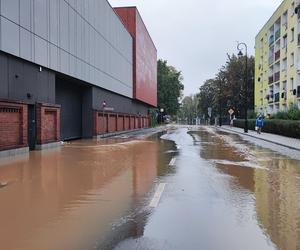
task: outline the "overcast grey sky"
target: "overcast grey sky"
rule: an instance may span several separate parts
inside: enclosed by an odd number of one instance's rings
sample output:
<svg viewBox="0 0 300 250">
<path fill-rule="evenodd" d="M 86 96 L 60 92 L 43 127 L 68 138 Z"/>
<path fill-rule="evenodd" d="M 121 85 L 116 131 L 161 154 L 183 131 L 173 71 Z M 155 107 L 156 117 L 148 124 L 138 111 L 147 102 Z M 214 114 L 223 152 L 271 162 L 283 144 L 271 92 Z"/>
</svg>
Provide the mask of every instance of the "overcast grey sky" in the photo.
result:
<svg viewBox="0 0 300 250">
<path fill-rule="evenodd" d="M 236 53 L 236 41 L 247 42 L 250 54 L 254 54 L 255 37 L 260 29 L 280 4 L 282 0 L 253 0 L 249 1 L 241 0 L 139 0 L 109 0 L 112 6 L 137 6 L 152 37 L 158 50 L 158 57 L 166 60 L 172 65 L 183 72 L 185 89 L 185 95 L 196 93 L 205 80 L 213 77 L 217 71 L 224 63 L 226 59 L 226 53 Z"/>
</svg>

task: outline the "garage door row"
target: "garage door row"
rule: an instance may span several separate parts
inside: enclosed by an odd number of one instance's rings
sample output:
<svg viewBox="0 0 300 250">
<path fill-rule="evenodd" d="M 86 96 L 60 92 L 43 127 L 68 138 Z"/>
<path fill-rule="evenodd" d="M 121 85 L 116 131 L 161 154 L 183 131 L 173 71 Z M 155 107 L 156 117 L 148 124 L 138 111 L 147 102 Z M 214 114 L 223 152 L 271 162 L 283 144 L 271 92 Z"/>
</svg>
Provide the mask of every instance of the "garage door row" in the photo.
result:
<svg viewBox="0 0 300 250">
<path fill-rule="evenodd" d="M 96 136 L 105 133 L 109 133 L 144 128 L 150 127 L 150 119 L 146 116 L 118 113 L 104 113 L 101 111 L 97 111 L 89 112 L 93 109 L 86 96 L 88 96 L 89 87 L 85 87 L 62 80 L 58 79 L 56 81 L 56 104 L 61 105 L 61 119 L 60 123 L 61 129 L 61 140 L 69 140 L 78 139 L 83 137 Z"/>
</svg>

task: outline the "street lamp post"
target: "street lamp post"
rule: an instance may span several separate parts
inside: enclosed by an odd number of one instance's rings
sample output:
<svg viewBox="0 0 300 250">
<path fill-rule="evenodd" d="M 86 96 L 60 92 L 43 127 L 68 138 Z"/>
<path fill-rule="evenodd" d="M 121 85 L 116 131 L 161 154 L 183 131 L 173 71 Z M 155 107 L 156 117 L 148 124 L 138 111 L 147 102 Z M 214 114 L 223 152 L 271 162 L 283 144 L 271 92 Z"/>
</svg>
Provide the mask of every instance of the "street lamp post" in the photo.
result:
<svg viewBox="0 0 300 250">
<path fill-rule="evenodd" d="M 162 107 L 160 110 L 161 115 L 160 116 L 161 120 L 160 118 L 161 121 L 161 125 L 163 122 L 163 117 L 164 109 Z"/>
<path fill-rule="evenodd" d="M 247 133 L 248 133 L 248 52 L 248 48 L 246 43 L 238 43 L 237 47 L 238 51 L 239 51 L 238 56 L 241 57 L 243 56 L 242 49 L 241 47 L 244 46 L 245 48 L 245 57 L 246 55 L 245 62 L 245 72 L 244 85 L 245 90 L 244 97 L 244 107 L 245 117 L 244 132 Z"/>
<path fill-rule="evenodd" d="M 221 100 L 222 94 L 222 81 L 223 80 L 219 79 L 219 126 L 222 127 L 222 98 Z"/>
<path fill-rule="evenodd" d="M 105 116 L 104 112 L 107 104 L 106 105 L 106 101 L 103 101 L 102 104 L 103 117 L 102 115 L 103 123 L 103 133 L 104 135 L 106 131 L 105 130 L 105 119 L 104 114 Z"/>
</svg>

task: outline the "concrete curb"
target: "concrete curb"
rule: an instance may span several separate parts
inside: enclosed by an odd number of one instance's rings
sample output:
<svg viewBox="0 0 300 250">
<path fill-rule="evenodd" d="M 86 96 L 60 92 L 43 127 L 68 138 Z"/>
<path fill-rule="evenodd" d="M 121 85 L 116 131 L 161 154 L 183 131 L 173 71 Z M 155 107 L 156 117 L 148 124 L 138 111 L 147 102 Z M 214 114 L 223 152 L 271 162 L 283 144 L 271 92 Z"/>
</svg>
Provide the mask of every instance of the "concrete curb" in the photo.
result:
<svg viewBox="0 0 300 250">
<path fill-rule="evenodd" d="M 36 148 L 34 148 L 38 151 L 40 151 L 52 149 L 61 147 L 62 143 L 60 142 L 52 142 L 54 143 L 43 144 L 39 145 L 41 144 L 36 145 Z"/>
<path fill-rule="evenodd" d="M 122 135 L 128 134 L 136 132 L 140 132 L 150 130 L 155 128 L 140 128 L 142 129 L 137 129 L 124 131 L 118 132 L 109 133 L 95 136 L 93 138 L 97 140 L 99 140 L 103 139 L 117 136 Z"/>
<path fill-rule="evenodd" d="M 300 149 L 298 148 L 297 148 L 284 144 L 270 140 L 256 136 L 241 132 L 235 131 L 225 128 L 215 127 L 219 130 L 222 130 L 228 132 L 236 134 L 238 134 L 246 136 L 257 139 L 271 143 L 291 149 L 295 150 L 300 151 Z"/>
<path fill-rule="evenodd" d="M 14 157 L 19 155 L 28 154 L 29 152 L 29 147 L 25 147 L 21 148 L 13 149 L 8 150 L 0 151 L 0 158 L 3 159 L 1 158 Z"/>
</svg>

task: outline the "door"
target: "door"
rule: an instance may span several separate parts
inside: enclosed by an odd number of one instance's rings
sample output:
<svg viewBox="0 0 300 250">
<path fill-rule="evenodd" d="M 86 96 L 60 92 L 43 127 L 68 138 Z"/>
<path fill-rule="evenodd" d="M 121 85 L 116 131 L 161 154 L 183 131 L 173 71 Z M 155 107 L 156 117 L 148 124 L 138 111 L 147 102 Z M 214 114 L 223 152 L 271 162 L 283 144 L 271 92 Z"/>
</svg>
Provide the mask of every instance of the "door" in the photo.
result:
<svg viewBox="0 0 300 250">
<path fill-rule="evenodd" d="M 82 138 L 82 88 L 78 87 L 77 85 L 68 83 L 61 80 L 58 80 L 56 84 L 56 103 L 61 105 L 61 140 L 69 140 Z"/>
<path fill-rule="evenodd" d="M 35 105 L 28 105 L 28 142 L 29 148 L 30 150 L 34 150 L 36 145 L 36 114 Z"/>
</svg>

